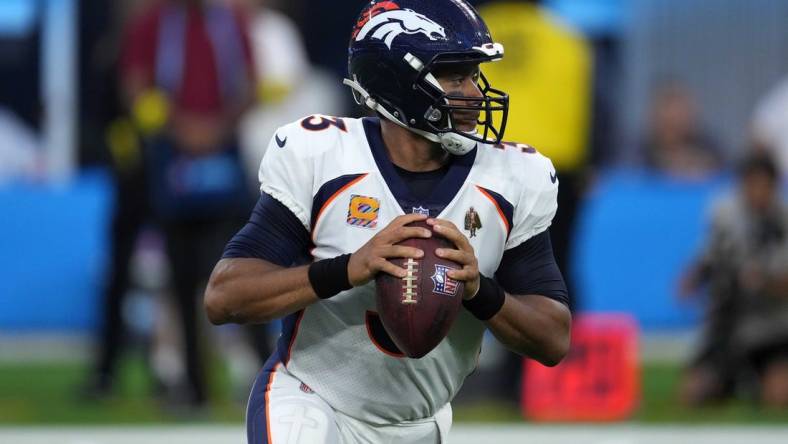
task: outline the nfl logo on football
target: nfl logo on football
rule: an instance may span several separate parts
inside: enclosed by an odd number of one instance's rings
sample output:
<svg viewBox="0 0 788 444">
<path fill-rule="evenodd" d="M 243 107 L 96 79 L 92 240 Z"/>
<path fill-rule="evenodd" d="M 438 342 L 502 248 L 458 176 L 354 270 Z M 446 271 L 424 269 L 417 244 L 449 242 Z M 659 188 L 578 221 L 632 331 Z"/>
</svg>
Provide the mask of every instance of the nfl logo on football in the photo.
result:
<svg viewBox="0 0 788 444">
<path fill-rule="evenodd" d="M 446 274 L 448 270 L 453 268 L 443 265 L 435 264 L 435 274 L 431 276 L 434 286 L 433 293 L 449 296 L 455 296 L 458 286 L 458 282 L 449 278 Z"/>
</svg>

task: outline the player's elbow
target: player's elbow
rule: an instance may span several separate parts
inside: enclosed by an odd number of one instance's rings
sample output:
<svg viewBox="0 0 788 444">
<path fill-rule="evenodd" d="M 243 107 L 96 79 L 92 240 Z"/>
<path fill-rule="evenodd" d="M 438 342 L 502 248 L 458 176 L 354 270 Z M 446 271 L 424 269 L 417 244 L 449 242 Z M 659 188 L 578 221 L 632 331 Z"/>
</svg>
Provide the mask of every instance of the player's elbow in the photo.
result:
<svg viewBox="0 0 788 444">
<path fill-rule="evenodd" d="M 556 302 L 550 301 L 551 308 L 549 318 L 550 320 L 549 327 L 544 330 L 548 335 L 542 337 L 542 357 L 539 361 L 546 366 L 551 367 L 558 365 L 569 353 L 571 340 L 571 332 L 572 318 L 571 313 L 567 307 Z"/>
<path fill-rule="evenodd" d="M 205 293 L 203 303 L 206 314 L 210 322 L 215 325 L 219 325 L 227 323 L 231 321 L 229 302 L 229 295 L 227 289 L 227 285 L 224 283 L 225 279 L 223 278 L 221 269 L 218 265 L 210 277 Z"/>
<path fill-rule="evenodd" d="M 204 308 L 210 322 L 215 325 L 219 325 L 227 323 L 229 320 L 220 292 L 213 288 L 209 285 L 205 292 L 204 301 Z"/>
<path fill-rule="evenodd" d="M 570 350 L 571 342 L 571 315 L 562 316 L 561 321 L 557 323 L 549 340 L 545 351 L 543 364 L 549 367 L 556 366 L 566 357 Z"/>
<path fill-rule="evenodd" d="M 569 335 L 555 333 L 548 338 L 533 338 L 527 339 L 523 338 L 520 342 L 508 343 L 507 347 L 516 353 L 534 360 L 548 367 L 553 367 L 559 364 L 565 358 L 569 351 Z"/>
<path fill-rule="evenodd" d="M 551 328 L 544 330 L 550 334 L 542 336 L 534 342 L 531 342 L 529 348 L 524 354 L 548 367 L 553 367 L 561 363 L 568 353 L 570 349 L 571 327 L 569 322 L 555 325 Z"/>
<path fill-rule="evenodd" d="M 553 367 L 557 365 L 565 358 L 569 351 L 570 345 L 569 334 L 562 335 L 551 343 L 547 348 L 542 356 L 538 360 L 540 363 L 548 367 Z"/>
<path fill-rule="evenodd" d="M 554 367 L 558 365 L 563 359 L 563 357 L 549 357 L 551 358 L 546 358 L 538 359 L 538 362 L 547 367 Z"/>
</svg>

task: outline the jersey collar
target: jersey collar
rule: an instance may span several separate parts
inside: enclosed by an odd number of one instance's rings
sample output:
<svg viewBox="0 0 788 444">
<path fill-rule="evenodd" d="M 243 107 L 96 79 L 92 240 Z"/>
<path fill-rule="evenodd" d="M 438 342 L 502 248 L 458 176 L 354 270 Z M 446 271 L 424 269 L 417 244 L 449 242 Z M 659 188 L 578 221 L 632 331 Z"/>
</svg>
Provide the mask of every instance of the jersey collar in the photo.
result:
<svg viewBox="0 0 788 444">
<path fill-rule="evenodd" d="M 442 180 L 429 197 L 425 200 L 421 200 L 413 196 L 409 188 L 396 171 L 387 153 L 382 137 L 379 118 L 364 118 L 362 121 L 367 140 L 376 164 L 388 187 L 406 214 L 411 212 L 414 207 L 429 207 L 431 216 L 435 217 L 451 202 L 461 189 L 473 166 L 478 148 L 478 146 L 466 154 L 461 156 L 450 155 L 449 168 Z"/>
</svg>

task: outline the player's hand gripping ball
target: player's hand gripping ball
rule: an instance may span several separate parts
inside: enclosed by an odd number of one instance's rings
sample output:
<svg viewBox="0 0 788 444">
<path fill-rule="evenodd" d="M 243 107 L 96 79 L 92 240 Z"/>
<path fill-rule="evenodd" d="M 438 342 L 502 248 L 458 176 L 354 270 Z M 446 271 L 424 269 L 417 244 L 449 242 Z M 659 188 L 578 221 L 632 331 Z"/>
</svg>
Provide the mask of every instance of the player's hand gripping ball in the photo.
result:
<svg viewBox="0 0 788 444">
<path fill-rule="evenodd" d="M 396 265 L 407 270 L 407 276 L 400 278 L 384 272 L 378 273 L 376 278 L 377 290 L 377 308 L 384 327 L 398 348 L 410 358 L 421 358 L 437 346 L 447 334 L 459 311 L 464 292 L 464 283 L 447 277 L 447 270 L 461 270 L 462 266 L 450 260 L 436 256 L 435 250 L 439 248 L 456 249 L 450 240 L 435 235 L 429 238 L 409 238 L 397 244 L 417 248 L 423 251 L 424 255 L 417 259 L 392 258 L 388 260 Z M 433 230 L 425 221 L 416 221 L 407 226 L 422 227 Z"/>
</svg>

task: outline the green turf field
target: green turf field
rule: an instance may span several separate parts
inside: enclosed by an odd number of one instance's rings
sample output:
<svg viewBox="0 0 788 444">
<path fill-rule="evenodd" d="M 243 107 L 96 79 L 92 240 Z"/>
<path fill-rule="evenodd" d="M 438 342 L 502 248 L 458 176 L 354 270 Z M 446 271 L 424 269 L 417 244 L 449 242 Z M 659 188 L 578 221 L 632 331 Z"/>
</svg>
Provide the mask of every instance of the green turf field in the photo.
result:
<svg viewBox="0 0 788 444">
<path fill-rule="evenodd" d="M 86 367 L 75 364 L 0 364 L 0 425 L 59 424 L 132 424 L 196 422 L 242 422 L 245 404 L 243 398 L 230 399 L 226 372 L 219 365 L 213 373 L 212 396 L 214 401 L 209 410 L 188 414 L 171 408 L 153 399 L 150 393 L 150 382 L 141 360 L 131 358 L 124 361 L 121 382 L 117 396 L 101 402 L 79 400 L 77 393 L 86 371 Z M 645 423 L 703 423 L 718 422 L 733 423 L 788 424 L 788 412 L 763 409 L 744 401 L 730 402 L 719 406 L 693 410 L 679 407 L 674 395 L 679 372 L 677 365 L 653 364 L 644 367 L 643 380 L 643 404 L 633 419 Z M 490 401 L 471 405 L 456 405 L 454 411 L 455 422 L 522 422 L 517 406 Z"/>
</svg>

